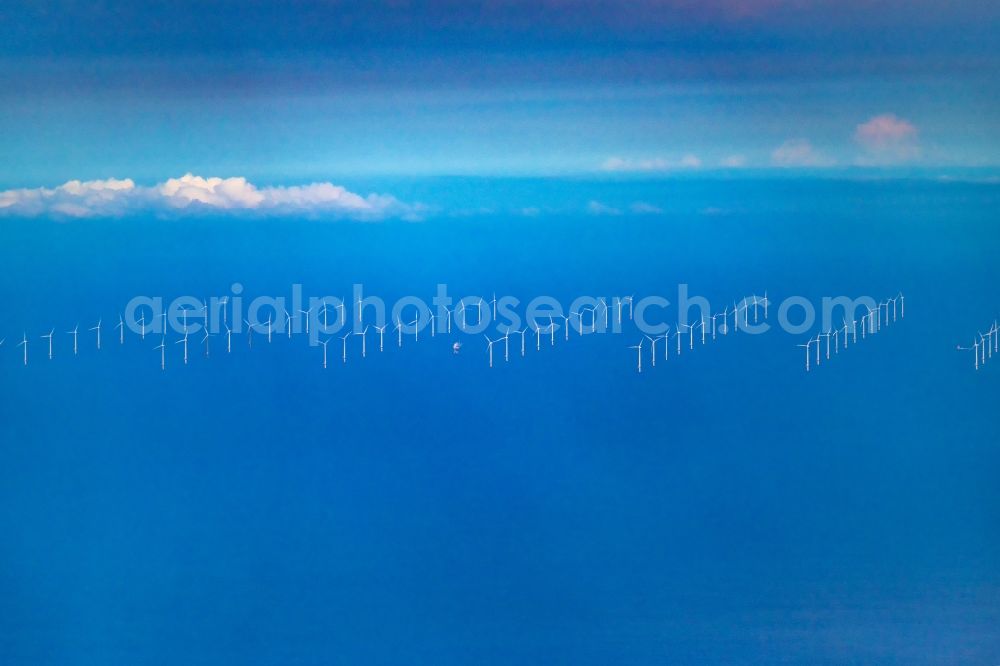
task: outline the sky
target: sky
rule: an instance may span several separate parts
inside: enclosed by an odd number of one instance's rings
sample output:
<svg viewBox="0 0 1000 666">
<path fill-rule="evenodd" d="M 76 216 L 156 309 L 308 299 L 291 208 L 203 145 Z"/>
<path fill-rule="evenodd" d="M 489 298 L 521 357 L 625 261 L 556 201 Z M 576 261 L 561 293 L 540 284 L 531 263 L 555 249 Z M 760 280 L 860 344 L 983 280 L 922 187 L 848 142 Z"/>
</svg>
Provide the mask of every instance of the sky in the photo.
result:
<svg viewBox="0 0 1000 666">
<path fill-rule="evenodd" d="M 130 180 L 149 189 L 190 173 L 195 178 L 246 178 L 259 188 L 386 176 L 473 175 L 663 175 L 745 169 L 801 170 L 996 167 L 1000 161 L 1000 84 L 998 80 L 1000 6 L 986 2 L 741 0 L 638 0 L 626 3 L 602 0 L 456 1 L 142 2 L 4 2 L 0 15 L 0 190 L 54 188 L 68 181 Z"/>
</svg>

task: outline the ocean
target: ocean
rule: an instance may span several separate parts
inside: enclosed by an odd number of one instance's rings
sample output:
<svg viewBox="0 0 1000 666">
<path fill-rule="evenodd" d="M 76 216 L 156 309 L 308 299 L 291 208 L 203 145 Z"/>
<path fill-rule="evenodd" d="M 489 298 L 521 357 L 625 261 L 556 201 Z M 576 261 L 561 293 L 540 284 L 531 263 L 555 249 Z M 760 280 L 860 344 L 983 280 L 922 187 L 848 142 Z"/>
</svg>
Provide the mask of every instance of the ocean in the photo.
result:
<svg viewBox="0 0 1000 666">
<path fill-rule="evenodd" d="M 0 424 L 0 652 L 9 664 L 763 664 L 996 664 L 1000 658 L 1000 424 L 996 416 L 1000 359 L 975 372 L 970 352 L 955 351 L 1000 317 L 998 208 L 1000 184 L 965 179 L 691 178 L 666 179 L 447 178 L 346 183 L 354 192 L 375 189 L 427 205 L 420 220 L 357 221 L 208 215 L 73 220 L 1 219 Z M 675 303 L 681 283 L 720 310 L 746 295 L 768 293 L 773 324 L 781 301 L 797 296 L 818 304 L 824 296 L 906 297 L 906 317 L 805 372 L 800 344 L 818 332 L 727 335 L 636 371 L 637 331 L 569 338 L 495 353 L 490 369 L 483 336 L 421 332 L 419 342 L 387 334 L 381 353 L 370 331 L 364 360 L 353 337 L 344 364 L 339 338 L 329 343 L 327 369 L 304 335 L 235 337 L 231 354 L 217 336 L 208 359 L 194 334 L 187 366 L 171 333 L 163 372 L 155 335 L 128 334 L 122 346 L 111 326 L 135 296 L 230 296 L 237 282 L 244 296 L 351 295 L 353 284 L 390 302 L 410 295 L 431 299 L 440 283 L 455 297 L 509 295 L 521 299 L 660 295 Z M 67 330 L 94 326 L 102 318 L 103 348 L 83 332 L 77 357 Z M 55 327 L 54 359 L 47 360 L 42 335 Z M 16 344 L 26 330 L 31 358 L 26 368 Z"/>
</svg>

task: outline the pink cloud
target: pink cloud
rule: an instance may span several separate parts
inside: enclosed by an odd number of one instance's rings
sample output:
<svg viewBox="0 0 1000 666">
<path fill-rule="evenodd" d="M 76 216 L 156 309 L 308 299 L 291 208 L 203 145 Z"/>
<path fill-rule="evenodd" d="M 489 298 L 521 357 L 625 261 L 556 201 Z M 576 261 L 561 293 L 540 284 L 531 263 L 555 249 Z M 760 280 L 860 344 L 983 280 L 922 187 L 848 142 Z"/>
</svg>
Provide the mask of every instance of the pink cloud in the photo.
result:
<svg viewBox="0 0 1000 666">
<path fill-rule="evenodd" d="M 920 151 L 917 128 L 911 123 L 892 114 L 880 114 L 857 126 L 855 133 L 855 139 L 869 154 L 861 161 L 869 163 L 906 161 L 917 157 Z"/>
</svg>

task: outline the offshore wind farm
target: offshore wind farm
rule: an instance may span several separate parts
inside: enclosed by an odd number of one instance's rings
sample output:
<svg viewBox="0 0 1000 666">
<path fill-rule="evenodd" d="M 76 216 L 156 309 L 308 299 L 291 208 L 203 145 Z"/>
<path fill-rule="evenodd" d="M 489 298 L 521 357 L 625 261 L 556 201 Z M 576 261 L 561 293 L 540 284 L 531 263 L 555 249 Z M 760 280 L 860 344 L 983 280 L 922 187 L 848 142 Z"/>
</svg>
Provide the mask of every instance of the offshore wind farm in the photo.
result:
<svg viewBox="0 0 1000 666">
<path fill-rule="evenodd" d="M 400 666 L 652 666 L 1000 665 L 1000 366 L 1000 218 L 1000 3 L 917 0 L 354 0 L 6 1 L 0 16 L 0 666 Z"/>
</svg>

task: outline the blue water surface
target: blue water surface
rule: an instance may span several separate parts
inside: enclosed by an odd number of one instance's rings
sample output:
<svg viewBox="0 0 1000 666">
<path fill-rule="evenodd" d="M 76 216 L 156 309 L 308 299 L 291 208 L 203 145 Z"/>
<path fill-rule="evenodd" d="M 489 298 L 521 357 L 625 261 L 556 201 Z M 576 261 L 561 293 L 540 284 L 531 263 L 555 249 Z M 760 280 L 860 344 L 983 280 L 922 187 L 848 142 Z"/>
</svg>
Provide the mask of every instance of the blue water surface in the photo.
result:
<svg viewBox="0 0 1000 666">
<path fill-rule="evenodd" d="M 962 182 L 791 179 L 623 181 L 443 179 L 373 185 L 430 206 L 423 221 L 362 222 L 207 216 L 64 221 L 6 219 L 0 225 L 2 319 L 0 360 L 0 662 L 7 664 L 906 664 L 997 664 L 1000 656 L 1000 422 L 996 417 L 1000 361 L 975 373 L 970 354 L 955 351 L 1000 315 L 998 209 L 1000 185 Z M 767 290 L 774 307 L 789 296 L 906 296 L 906 318 L 806 374 L 797 344 L 809 335 L 733 335 L 635 373 L 636 333 L 578 337 L 488 366 L 482 336 L 430 335 L 378 352 L 371 336 L 363 361 L 354 339 L 345 365 L 338 340 L 330 343 L 328 370 L 304 337 L 238 339 L 229 355 L 218 337 L 207 360 L 194 342 L 188 366 L 170 337 L 166 372 L 159 371 L 158 338 L 129 335 L 122 347 L 109 329 L 132 296 L 226 295 L 237 281 L 246 295 L 287 295 L 297 282 L 308 295 L 350 295 L 352 283 L 389 300 L 412 294 L 429 299 L 440 282 L 455 296 L 508 294 L 521 298 L 663 294 L 673 302 L 679 282 L 723 308 L 738 297 Z M 104 349 L 98 354 L 90 333 L 74 358 L 66 330 L 91 326 L 104 317 Z M 55 358 L 46 361 L 41 333 L 57 328 Z M 15 343 L 27 329 L 32 357 L 26 369 Z M 591 200 L 621 211 L 621 215 L 588 215 Z M 662 212 L 630 213 L 638 200 Z"/>
</svg>

